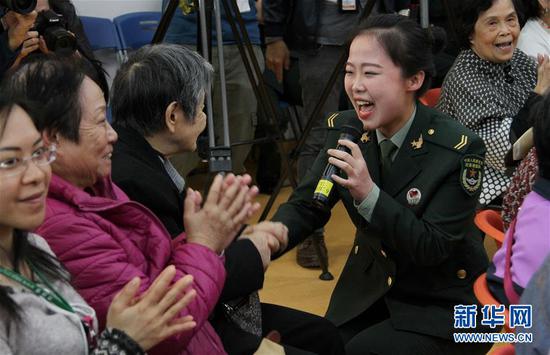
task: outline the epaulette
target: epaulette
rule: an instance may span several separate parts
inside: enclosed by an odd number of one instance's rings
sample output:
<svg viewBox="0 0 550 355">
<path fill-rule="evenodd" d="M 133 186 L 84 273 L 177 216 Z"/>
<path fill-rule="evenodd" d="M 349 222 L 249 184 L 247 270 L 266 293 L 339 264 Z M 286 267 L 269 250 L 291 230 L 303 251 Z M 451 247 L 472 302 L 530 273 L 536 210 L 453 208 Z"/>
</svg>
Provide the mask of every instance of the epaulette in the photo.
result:
<svg viewBox="0 0 550 355">
<path fill-rule="evenodd" d="M 351 119 L 357 119 L 357 116 L 355 110 L 345 110 L 347 111 L 342 111 L 334 112 L 328 115 L 327 120 L 327 127 L 330 129 L 340 129 L 340 127 Z"/>
<path fill-rule="evenodd" d="M 330 128 L 334 128 L 335 126 L 335 121 L 338 117 L 340 114 L 340 112 L 336 112 L 329 114 L 329 115 L 327 119 L 327 127 Z"/>
<path fill-rule="evenodd" d="M 450 118 L 443 118 L 439 117 L 432 120 L 428 126 L 423 131 L 421 137 L 424 136 L 426 141 L 455 152 L 460 155 L 461 170 L 459 176 L 459 182 L 464 191 L 471 196 L 476 196 L 481 191 L 484 165 L 484 159 L 483 155 L 472 152 L 468 152 L 468 147 L 475 141 L 481 140 L 477 135 L 458 122 Z"/>
<path fill-rule="evenodd" d="M 432 121 L 424 130 L 422 135 L 425 140 L 437 145 L 454 151 L 460 154 L 466 152 L 471 143 L 476 139 L 479 139 L 474 133 L 455 120 L 440 118 Z"/>
</svg>

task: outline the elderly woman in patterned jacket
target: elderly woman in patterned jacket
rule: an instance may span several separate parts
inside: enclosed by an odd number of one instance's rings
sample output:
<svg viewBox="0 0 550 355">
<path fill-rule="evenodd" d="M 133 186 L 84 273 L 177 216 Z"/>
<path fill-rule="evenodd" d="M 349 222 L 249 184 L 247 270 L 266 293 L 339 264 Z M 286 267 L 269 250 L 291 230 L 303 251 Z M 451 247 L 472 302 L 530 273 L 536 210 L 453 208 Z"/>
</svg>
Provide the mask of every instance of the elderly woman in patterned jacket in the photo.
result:
<svg viewBox="0 0 550 355">
<path fill-rule="evenodd" d="M 462 51 L 445 79 L 438 108 L 462 123 L 483 138 L 487 147 L 482 192 L 479 199 L 480 205 L 501 204 L 501 196 L 509 184 L 509 177 L 505 174 L 504 157 L 510 148 L 513 141 L 532 125 L 527 118 L 528 109 L 550 85 L 550 59 L 546 56 L 538 56 L 538 70 L 536 61 L 515 48 L 520 30 L 517 13 L 512 0 L 467 0 L 460 2 L 460 8 L 458 12 Z"/>
</svg>

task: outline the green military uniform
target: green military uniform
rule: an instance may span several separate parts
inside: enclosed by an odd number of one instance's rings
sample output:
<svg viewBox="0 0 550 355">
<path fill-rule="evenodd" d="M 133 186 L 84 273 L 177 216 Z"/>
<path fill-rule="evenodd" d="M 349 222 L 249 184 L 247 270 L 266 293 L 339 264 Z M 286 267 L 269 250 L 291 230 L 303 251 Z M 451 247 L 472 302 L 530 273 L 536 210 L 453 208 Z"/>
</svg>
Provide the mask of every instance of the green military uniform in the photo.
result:
<svg viewBox="0 0 550 355">
<path fill-rule="evenodd" d="M 316 229 L 326 224 L 330 217 L 330 209 L 341 199 L 357 229 L 355 241 L 331 298 L 326 317 L 340 327 L 365 312 L 378 300 L 383 299 L 390 315 L 393 328 L 452 340 L 454 304 L 477 304 L 472 288 L 475 278 L 486 270 L 488 262 L 480 234 L 472 222 L 481 185 L 481 174 L 485 149 L 482 140 L 468 129 L 437 111 L 417 103 L 417 111 L 403 144 L 394 160 L 388 175 L 381 182 L 379 149 L 375 132 L 365 133 L 358 143 L 373 181 L 381 190 L 369 222 L 360 215 L 348 190 L 335 184 L 329 200 L 329 208 L 324 211 L 312 207 L 312 197 L 327 161 L 327 149 L 336 147 L 340 132 L 340 127 L 348 121 L 358 119 L 354 110 L 331 115 L 328 120 L 328 135 L 326 144 L 309 173 L 287 202 L 279 208 L 273 219 L 285 223 L 289 229 L 289 250 Z"/>
</svg>

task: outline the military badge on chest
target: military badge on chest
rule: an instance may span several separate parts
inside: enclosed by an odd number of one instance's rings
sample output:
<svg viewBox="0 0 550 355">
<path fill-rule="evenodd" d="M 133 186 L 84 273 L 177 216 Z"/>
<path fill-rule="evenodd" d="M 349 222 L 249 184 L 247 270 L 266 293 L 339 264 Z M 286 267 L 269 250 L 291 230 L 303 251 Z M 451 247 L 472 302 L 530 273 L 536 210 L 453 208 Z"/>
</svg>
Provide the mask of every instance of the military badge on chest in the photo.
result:
<svg viewBox="0 0 550 355">
<path fill-rule="evenodd" d="M 465 155 L 462 160 L 462 167 L 460 175 L 460 182 L 462 187 L 467 194 L 472 195 L 476 194 L 480 190 L 482 183 L 482 179 L 484 162 L 483 158 L 477 155 Z"/>
<path fill-rule="evenodd" d="M 422 196 L 420 190 L 416 188 L 410 188 L 412 189 L 408 190 L 406 195 L 407 203 L 412 206 L 415 206 L 419 204 Z"/>
</svg>

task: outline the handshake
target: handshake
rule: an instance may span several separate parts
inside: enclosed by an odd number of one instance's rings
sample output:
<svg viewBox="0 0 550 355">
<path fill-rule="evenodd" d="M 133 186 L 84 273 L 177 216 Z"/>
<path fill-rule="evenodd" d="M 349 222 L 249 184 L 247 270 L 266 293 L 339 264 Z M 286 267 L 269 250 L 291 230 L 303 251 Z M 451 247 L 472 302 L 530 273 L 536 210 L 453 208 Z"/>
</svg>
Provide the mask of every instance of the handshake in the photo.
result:
<svg viewBox="0 0 550 355">
<path fill-rule="evenodd" d="M 219 254 L 237 238 L 250 240 L 259 252 L 265 270 L 269 265 L 272 255 L 285 250 L 288 243 L 288 228 L 281 223 L 269 222 L 265 221 L 258 224 L 248 226 L 243 230 L 245 223 L 260 207 L 259 203 L 252 201 L 258 195 L 258 188 L 254 186 L 250 187 L 251 179 L 250 175 L 237 176 L 229 174 L 224 177 L 220 175 L 215 177 L 204 204 L 202 204 L 202 197 L 199 192 L 188 188 L 184 210 L 184 223 L 188 242 L 200 244 Z M 236 235 L 243 229 L 241 236 Z"/>
</svg>

